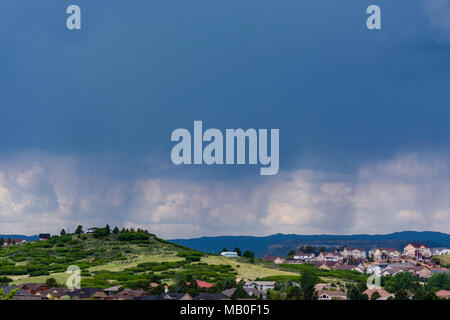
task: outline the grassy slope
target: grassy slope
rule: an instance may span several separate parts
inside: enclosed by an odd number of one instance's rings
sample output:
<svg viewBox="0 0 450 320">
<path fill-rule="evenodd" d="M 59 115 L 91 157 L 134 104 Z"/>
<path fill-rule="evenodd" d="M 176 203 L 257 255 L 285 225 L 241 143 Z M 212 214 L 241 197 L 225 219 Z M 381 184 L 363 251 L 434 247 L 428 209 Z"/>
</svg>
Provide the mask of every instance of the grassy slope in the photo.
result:
<svg viewBox="0 0 450 320">
<path fill-rule="evenodd" d="M 205 262 L 209 264 L 226 264 L 230 265 L 235 268 L 238 273 L 238 277 L 253 280 L 257 278 L 261 278 L 269 276 L 280 275 L 294 276 L 298 276 L 298 273 L 286 271 L 278 270 L 275 264 L 273 267 L 269 267 L 267 264 L 255 263 L 254 264 L 246 262 L 244 259 L 240 258 L 241 259 L 228 258 L 220 256 L 214 256 L 210 255 L 202 258 L 202 262 Z M 236 266 L 239 265 L 239 267 Z"/>
<path fill-rule="evenodd" d="M 184 250 L 178 246 L 166 242 L 152 241 L 151 245 L 146 247 L 142 247 L 137 244 L 120 243 L 113 241 L 97 240 L 88 235 L 87 239 L 82 241 L 86 250 L 94 250 L 100 252 L 104 252 L 106 256 L 112 251 L 119 247 L 121 253 L 128 259 L 120 261 L 114 261 L 99 265 L 88 267 L 89 272 L 102 270 L 115 271 L 121 271 L 127 268 L 136 267 L 139 263 L 148 262 L 170 262 L 184 260 L 184 258 L 178 257 L 177 252 Z M 259 278 L 276 275 L 293 276 L 298 276 L 297 272 L 279 270 L 277 265 L 257 262 L 249 264 L 248 260 L 241 258 L 237 259 L 233 259 L 212 255 L 202 257 L 202 262 L 214 265 L 231 265 L 238 273 L 237 277 L 253 280 Z M 8 276 L 14 280 L 13 284 L 18 284 L 27 282 L 38 283 L 43 283 L 49 278 L 54 278 L 60 283 L 65 283 L 70 274 L 63 272 L 56 272 L 49 275 L 31 277 L 27 275 Z M 15 265 L 24 265 L 29 261 L 20 261 Z M 47 253 L 53 254 L 54 250 L 52 247 Z"/>
<path fill-rule="evenodd" d="M 444 261 L 447 265 L 450 265 L 450 255 L 442 255 L 444 256 L 440 256 L 440 260 Z"/>
</svg>

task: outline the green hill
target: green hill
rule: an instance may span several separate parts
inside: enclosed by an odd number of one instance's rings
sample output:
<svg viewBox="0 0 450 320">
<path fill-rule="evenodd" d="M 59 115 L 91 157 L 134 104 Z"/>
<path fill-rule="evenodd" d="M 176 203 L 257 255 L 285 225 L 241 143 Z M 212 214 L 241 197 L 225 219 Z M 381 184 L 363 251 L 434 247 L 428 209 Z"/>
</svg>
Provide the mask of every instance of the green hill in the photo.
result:
<svg viewBox="0 0 450 320">
<path fill-rule="evenodd" d="M 41 283 L 52 277 L 62 286 L 71 274 L 65 272 L 70 265 L 76 265 L 81 269 L 82 287 L 99 287 L 104 288 L 118 284 L 128 287 L 149 289 L 148 285 L 152 282 L 174 285 L 188 279 L 199 279 L 216 284 L 218 289 L 222 287 L 223 282 L 234 281 L 238 278 L 254 279 L 270 276 L 287 276 L 298 277 L 299 273 L 295 271 L 283 271 L 276 265 L 244 258 L 231 259 L 215 255 L 205 255 L 201 252 L 163 240 L 154 235 L 142 230 L 135 232 L 122 232 L 118 234 L 103 234 L 99 232 L 93 234 L 54 236 L 45 241 L 35 241 L 20 245 L 12 245 L 0 249 L 0 277 L 5 276 L 13 280 L 13 284 L 28 282 Z"/>
</svg>

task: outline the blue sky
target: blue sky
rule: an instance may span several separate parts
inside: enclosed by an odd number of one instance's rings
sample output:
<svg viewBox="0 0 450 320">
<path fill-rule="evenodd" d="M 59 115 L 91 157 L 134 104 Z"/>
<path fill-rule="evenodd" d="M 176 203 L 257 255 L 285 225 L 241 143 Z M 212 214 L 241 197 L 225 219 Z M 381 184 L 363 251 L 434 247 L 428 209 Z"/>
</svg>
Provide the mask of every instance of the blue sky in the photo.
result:
<svg viewBox="0 0 450 320">
<path fill-rule="evenodd" d="M 3 0 L 0 4 L 0 103 L 1 112 L 0 143 L 0 232 L 41 232 L 40 220 L 52 232 L 78 225 L 112 224 L 146 226 L 162 236 L 175 237 L 221 234 L 267 234 L 276 232 L 331 233 L 389 232 L 410 229 L 450 230 L 448 147 L 450 139 L 449 115 L 450 54 L 450 3 L 445 0 L 383 1 L 292 1 L 255 0 L 235 1 L 198 0 L 184 1 L 39 1 Z M 193 120 L 202 120 L 205 127 L 226 128 L 280 128 L 280 174 L 274 177 L 259 177 L 259 167 L 176 167 L 170 163 L 170 134 L 176 127 L 192 128 Z M 71 4 L 79 4 L 82 11 L 82 31 L 68 31 L 65 27 L 66 7 Z M 370 31 L 365 27 L 366 9 L 369 4 L 378 4 L 382 10 L 382 30 Z M 383 215 L 397 219 L 388 226 L 375 218 Z"/>
</svg>

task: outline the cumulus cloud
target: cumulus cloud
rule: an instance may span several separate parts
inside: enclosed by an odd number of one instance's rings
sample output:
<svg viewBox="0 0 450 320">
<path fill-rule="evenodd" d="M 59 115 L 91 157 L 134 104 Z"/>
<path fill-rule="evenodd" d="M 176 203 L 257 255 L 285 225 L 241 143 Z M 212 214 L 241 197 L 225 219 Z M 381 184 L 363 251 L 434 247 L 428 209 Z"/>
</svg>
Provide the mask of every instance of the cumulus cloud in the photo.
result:
<svg viewBox="0 0 450 320">
<path fill-rule="evenodd" d="M 419 153 L 401 154 L 389 160 L 367 163 L 358 168 L 354 173 L 340 174 L 310 170 L 298 170 L 283 172 L 269 179 L 261 176 L 230 180 L 201 180 L 136 175 L 129 179 L 113 174 L 115 170 L 105 170 L 105 159 L 70 156 L 55 156 L 39 153 L 0 158 L 0 233 L 17 233 L 34 234 L 40 232 L 57 232 L 62 228 L 75 228 L 79 223 L 86 227 L 106 224 L 130 227 L 144 227 L 159 235 L 167 238 L 227 234 L 247 234 L 262 235 L 280 232 L 311 234 L 364 233 L 385 233 L 409 229 L 449 232 L 450 228 L 450 178 L 449 157 L 445 154 Z"/>
</svg>

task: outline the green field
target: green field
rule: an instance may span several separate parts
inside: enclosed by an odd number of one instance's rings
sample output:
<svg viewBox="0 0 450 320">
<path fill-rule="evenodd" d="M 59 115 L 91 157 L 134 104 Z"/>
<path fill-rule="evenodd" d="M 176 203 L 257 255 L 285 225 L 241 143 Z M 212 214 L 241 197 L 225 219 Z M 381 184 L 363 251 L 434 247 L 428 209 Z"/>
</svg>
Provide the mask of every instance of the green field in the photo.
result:
<svg viewBox="0 0 450 320">
<path fill-rule="evenodd" d="M 279 270 L 276 264 L 272 266 L 274 267 L 269 267 L 265 264 L 257 262 L 253 263 L 249 263 L 245 258 L 228 258 L 221 256 L 216 256 L 210 255 L 203 258 L 201 260 L 209 264 L 227 264 L 232 266 L 238 272 L 238 277 L 243 279 L 254 280 L 257 278 L 261 278 L 265 277 L 278 275 L 295 276 L 300 275 L 296 272 Z"/>
</svg>

